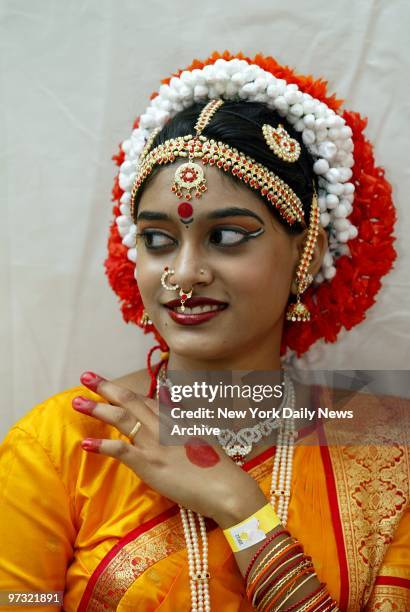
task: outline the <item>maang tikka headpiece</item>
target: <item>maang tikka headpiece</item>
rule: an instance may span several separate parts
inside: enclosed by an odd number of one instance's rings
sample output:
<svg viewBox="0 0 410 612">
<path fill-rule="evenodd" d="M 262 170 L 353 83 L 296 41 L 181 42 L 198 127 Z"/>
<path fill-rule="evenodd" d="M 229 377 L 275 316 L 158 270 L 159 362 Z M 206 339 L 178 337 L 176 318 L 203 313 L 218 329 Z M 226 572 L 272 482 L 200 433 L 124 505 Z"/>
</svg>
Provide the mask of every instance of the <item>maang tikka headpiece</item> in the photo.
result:
<svg viewBox="0 0 410 612">
<path fill-rule="evenodd" d="M 131 215 L 134 216 L 134 204 L 139 189 L 156 166 L 175 162 L 176 158 L 188 158 L 188 161 L 177 168 L 171 188 L 178 198 L 188 200 L 179 205 L 178 212 L 182 221 L 187 224 L 191 221 L 192 207 L 189 202 L 194 194 L 197 199 L 206 191 L 206 181 L 203 166 L 215 166 L 241 180 L 260 193 L 280 214 L 291 225 L 296 222 L 304 223 L 302 202 L 290 186 L 273 172 L 250 157 L 222 142 L 207 138 L 201 134 L 216 112 L 225 102 L 221 99 L 212 99 L 202 110 L 195 126 L 196 134 L 177 137 L 166 141 L 148 152 L 146 146 L 141 157 L 139 169 L 132 187 L 130 202 Z M 152 138 L 148 144 L 152 144 Z"/>
</svg>

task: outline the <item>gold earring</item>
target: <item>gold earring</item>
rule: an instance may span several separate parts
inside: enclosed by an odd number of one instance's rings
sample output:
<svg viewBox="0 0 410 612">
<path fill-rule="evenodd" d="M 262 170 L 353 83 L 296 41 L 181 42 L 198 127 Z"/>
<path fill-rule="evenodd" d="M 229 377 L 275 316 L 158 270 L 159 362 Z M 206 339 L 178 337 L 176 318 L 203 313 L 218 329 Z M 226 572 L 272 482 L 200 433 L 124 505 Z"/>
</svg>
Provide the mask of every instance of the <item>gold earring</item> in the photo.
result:
<svg viewBox="0 0 410 612">
<path fill-rule="evenodd" d="M 301 296 L 313 280 L 313 276 L 308 271 L 313 255 L 316 242 L 319 230 L 319 209 L 316 192 L 314 191 L 310 214 L 309 226 L 307 232 L 305 244 L 296 272 L 296 302 L 289 305 L 286 314 L 286 319 L 293 322 L 306 322 L 310 321 L 311 315 L 309 309 L 301 301 Z"/>
<path fill-rule="evenodd" d="M 152 324 L 152 322 L 150 319 L 148 312 L 144 309 L 141 318 L 140 322 L 143 327 L 145 327 Z"/>
<path fill-rule="evenodd" d="M 313 276 L 310 274 L 308 274 L 300 280 L 296 280 L 297 291 L 296 296 L 297 301 L 289 306 L 286 315 L 286 319 L 293 322 L 306 322 L 310 321 L 311 316 L 309 310 L 306 305 L 302 303 L 301 296 L 305 290 L 306 290 L 313 280 Z"/>
</svg>

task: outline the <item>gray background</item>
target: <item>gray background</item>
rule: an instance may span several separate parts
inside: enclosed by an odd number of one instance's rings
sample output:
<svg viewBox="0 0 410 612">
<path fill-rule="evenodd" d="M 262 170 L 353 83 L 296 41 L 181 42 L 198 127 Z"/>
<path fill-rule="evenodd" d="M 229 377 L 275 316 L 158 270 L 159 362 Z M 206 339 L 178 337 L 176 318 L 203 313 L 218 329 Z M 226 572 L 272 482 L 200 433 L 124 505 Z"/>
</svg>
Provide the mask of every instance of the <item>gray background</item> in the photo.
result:
<svg viewBox="0 0 410 612">
<path fill-rule="evenodd" d="M 399 218 L 396 233 L 399 258 L 364 323 L 343 335 L 337 344 L 316 347 L 301 365 L 320 368 L 409 369 L 410 296 L 408 266 L 410 223 L 408 196 L 410 189 L 408 157 L 409 93 L 408 27 L 410 22 L 410 4 L 400 0 L 341 2 L 324 0 L 284 2 L 276 0 L 245 2 L 241 0 L 194 2 L 185 0 L 140 2 L 133 0 L 1 0 L 0 5 L 0 108 L 1 173 L 0 268 L 1 432 L 40 400 L 77 383 L 82 370 L 90 369 L 111 378 L 142 367 L 151 340 L 120 317 L 116 296 L 110 291 L 102 268 L 112 207 L 110 195 L 115 168 L 110 159 L 120 141 L 128 137 L 134 117 L 145 109 L 150 92 L 157 89 L 160 79 L 189 64 L 194 57 L 203 59 L 215 49 L 269 54 L 303 72 L 328 78 L 330 89 L 346 100 L 346 106 L 369 117 L 367 136 L 374 142 L 377 162 L 385 167 L 393 187 Z"/>
</svg>

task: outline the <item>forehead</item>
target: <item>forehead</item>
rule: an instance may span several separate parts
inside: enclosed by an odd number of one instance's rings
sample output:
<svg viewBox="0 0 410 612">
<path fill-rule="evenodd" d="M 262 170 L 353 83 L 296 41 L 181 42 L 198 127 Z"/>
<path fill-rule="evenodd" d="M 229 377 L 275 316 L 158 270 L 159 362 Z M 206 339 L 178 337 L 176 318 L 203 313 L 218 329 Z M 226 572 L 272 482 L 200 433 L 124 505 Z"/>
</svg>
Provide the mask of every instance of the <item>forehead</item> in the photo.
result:
<svg viewBox="0 0 410 612">
<path fill-rule="evenodd" d="M 200 198 L 192 197 L 191 202 L 197 219 L 216 209 L 231 206 L 239 206 L 250 210 L 256 213 L 267 222 L 274 219 L 267 206 L 258 195 L 249 188 L 228 176 L 221 170 L 211 166 L 202 166 L 205 175 L 207 190 Z M 159 169 L 144 188 L 138 206 L 138 212 L 145 210 L 163 211 L 172 214 L 177 212 L 177 207 L 181 200 L 171 190 L 176 169 L 187 160 L 183 160 L 179 163 L 174 163 Z"/>
</svg>

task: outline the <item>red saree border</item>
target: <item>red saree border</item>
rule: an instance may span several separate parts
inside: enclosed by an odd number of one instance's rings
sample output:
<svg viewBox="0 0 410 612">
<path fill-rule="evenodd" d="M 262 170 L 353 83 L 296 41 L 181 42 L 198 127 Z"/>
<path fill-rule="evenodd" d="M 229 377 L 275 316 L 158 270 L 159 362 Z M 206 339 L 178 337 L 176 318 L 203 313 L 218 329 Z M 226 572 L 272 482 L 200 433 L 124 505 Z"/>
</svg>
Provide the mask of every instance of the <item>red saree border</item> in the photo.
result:
<svg viewBox="0 0 410 612">
<path fill-rule="evenodd" d="M 410 579 L 403 578 L 391 576 L 385 576 L 381 575 L 376 577 L 375 585 L 380 585 L 397 586 L 403 588 L 410 589 Z"/>
<path fill-rule="evenodd" d="M 271 457 L 275 453 L 273 446 L 264 451 L 258 455 L 247 461 L 242 465 L 242 469 L 247 472 L 253 468 L 259 465 Z"/>
<path fill-rule="evenodd" d="M 330 508 L 335 535 L 337 549 L 338 553 L 340 570 L 340 592 L 339 605 L 341 610 L 347 610 L 349 595 L 349 577 L 345 543 L 344 540 L 342 523 L 339 506 L 335 479 L 331 459 L 324 429 L 321 422 L 318 428 L 320 450 L 324 467 L 326 481 Z"/>
<path fill-rule="evenodd" d="M 175 515 L 179 510 L 178 505 L 175 505 L 137 527 L 121 538 L 105 556 L 96 567 L 88 581 L 79 605 L 78 611 L 83 612 L 87 609 L 88 604 L 92 595 L 93 590 L 99 578 L 110 562 L 115 556 L 124 546 L 137 537 L 152 528 Z"/>
</svg>

